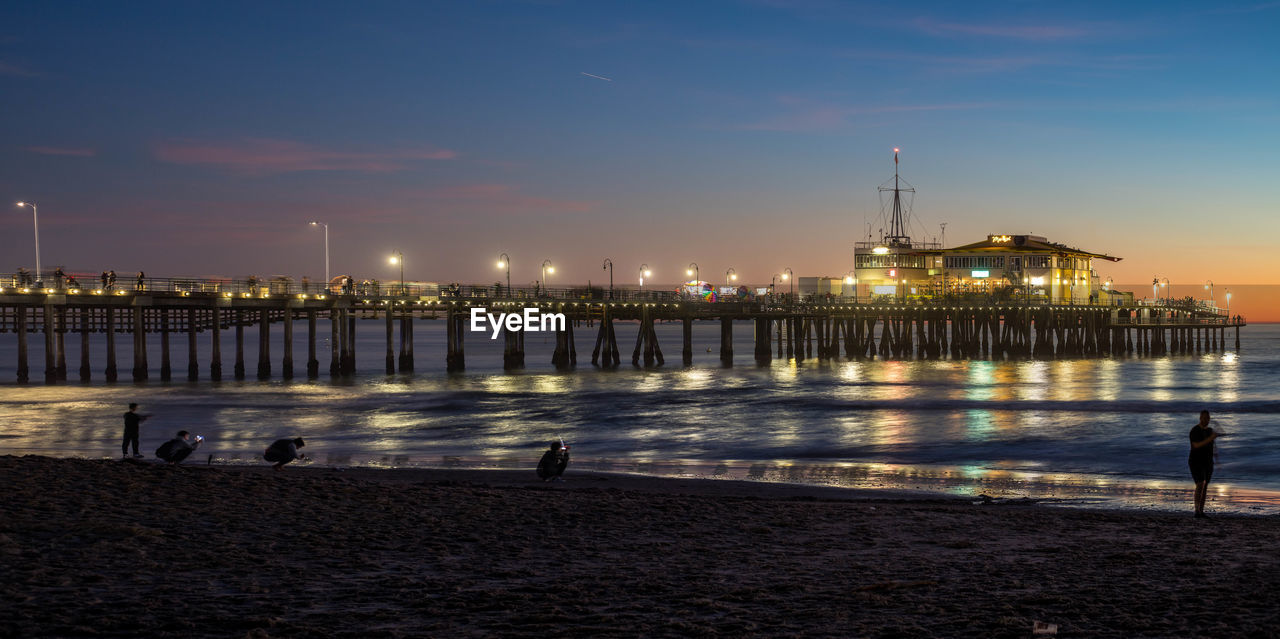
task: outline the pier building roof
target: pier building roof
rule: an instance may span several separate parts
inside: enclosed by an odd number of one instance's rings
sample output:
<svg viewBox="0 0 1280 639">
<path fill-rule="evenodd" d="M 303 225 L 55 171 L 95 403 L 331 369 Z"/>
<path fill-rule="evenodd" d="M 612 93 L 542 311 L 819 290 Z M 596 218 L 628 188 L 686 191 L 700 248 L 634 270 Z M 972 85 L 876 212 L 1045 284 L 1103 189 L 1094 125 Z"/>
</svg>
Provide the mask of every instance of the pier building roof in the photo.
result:
<svg viewBox="0 0 1280 639">
<path fill-rule="evenodd" d="M 1090 252 L 1058 243 L 1050 242 L 1042 236 L 1028 235 L 988 235 L 985 240 L 944 250 L 944 253 L 958 252 L 962 251 L 967 252 L 1008 251 L 1030 253 L 1047 253 L 1097 258 L 1117 262 L 1123 258 L 1108 255 Z"/>
</svg>

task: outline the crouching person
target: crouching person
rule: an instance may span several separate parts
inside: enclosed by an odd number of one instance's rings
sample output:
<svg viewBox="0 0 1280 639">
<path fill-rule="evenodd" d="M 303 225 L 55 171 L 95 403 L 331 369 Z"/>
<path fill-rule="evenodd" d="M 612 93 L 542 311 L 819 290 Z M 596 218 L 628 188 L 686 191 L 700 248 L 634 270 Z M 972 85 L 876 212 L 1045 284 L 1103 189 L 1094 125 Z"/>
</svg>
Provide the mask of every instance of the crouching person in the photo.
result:
<svg viewBox="0 0 1280 639">
<path fill-rule="evenodd" d="M 276 463 L 273 467 L 276 471 L 282 470 L 285 465 L 297 459 L 306 459 L 306 455 L 297 450 L 305 446 L 304 440 L 300 437 L 292 439 L 280 439 L 271 444 L 264 453 L 264 460 Z"/>
<path fill-rule="evenodd" d="M 184 429 L 177 432 L 176 437 L 161 445 L 156 451 L 156 456 L 172 465 L 179 464 L 191 454 L 203 441 L 203 436 L 196 435 L 194 441 L 190 439 L 190 434 Z"/>
</svg>

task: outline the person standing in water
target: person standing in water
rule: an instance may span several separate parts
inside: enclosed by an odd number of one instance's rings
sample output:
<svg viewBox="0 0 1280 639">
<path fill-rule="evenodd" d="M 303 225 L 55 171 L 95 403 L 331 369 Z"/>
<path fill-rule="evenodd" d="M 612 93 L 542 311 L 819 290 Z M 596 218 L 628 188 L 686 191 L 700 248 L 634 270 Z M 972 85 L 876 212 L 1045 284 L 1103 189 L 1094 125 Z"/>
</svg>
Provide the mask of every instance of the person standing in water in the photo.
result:
<svg viewBox="0 0 1280 639">
<path fill-rule="evenodd" d="M 132 444 L 133 458 L 141 458 L 144 456 L 139 453 L 139 445 L 140 423 L 150 417 L 147 415 L 141 415 L 136 412 L 138 405 L 137 403 L 130 403 L 128 412 L 123 415 L 124 423 L 124 431 L 122 447 L 123 457 L 129 457 L 129 448 Z"/>
<path fill-rule="evenodd" d="M 1209 426 L 1210 420 L 1210 412 L 1203 409 L 1200 414 L 1199 423 L 1191 429 L 1189 436 L 1191 447 L 1188 460 L 1190 469 L 1195 485 L 1194 505 L 1196 518 L 1207 518 L 1204 512 L 1204 507 L 1207 495 L 1207 488 L 1214 469 L 1214 441 L 1222 435 Z"/>
</svg>

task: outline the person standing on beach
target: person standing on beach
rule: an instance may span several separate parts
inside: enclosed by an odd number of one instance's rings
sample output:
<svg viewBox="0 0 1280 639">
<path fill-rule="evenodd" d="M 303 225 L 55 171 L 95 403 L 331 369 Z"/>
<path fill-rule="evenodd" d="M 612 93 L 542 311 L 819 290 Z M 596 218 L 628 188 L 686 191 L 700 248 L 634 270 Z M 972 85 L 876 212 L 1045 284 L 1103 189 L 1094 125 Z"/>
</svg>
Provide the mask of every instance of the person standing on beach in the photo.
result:
<svg viewBox="0 0 1280 639">
<path fill-rule="evenodd" d="M 296 459 L 306 459 L 306 455 L 301 453 L 296 450 L 305 446 L 304 440 L 299 437 L 292 439 L 281 439 L 274 442 L 264 451 L 264 460 L 271 462 L 276 462 L 272 469 L 279 471 L 287 464 Z"/>
<path fill-rule="evenodd" d="M 564 472 L 569 462 L 568 446 L 563 445 L 563 441 L 552 441 L 548 449 L 541 458 L 536 470 L 539 477 L 544 481 L 558 480 Z"/>
<path fill-rule="evenodd" d="M 128 458 L 129 454 L 128 450 L 131 444 L 134 458 L 140 458 L 144 456 L 139 453 L 139 435 L 140 431 L 139 427 L 141 422 L 149 418 L 149 415 L 140 415 L 136 412 L 138 405 L 137 403 L 130 403 L 128 412 L 123 415 L 124 423 L 124 433 L 122 447 L 123 457 Z"/>
<path fill-rule="evenodd" d="M 1191 446 L 1188 462 L 1193 479 L 1196 485 L 1194 498 L 1195 518 L 1207 518 L 1204 512 L 1204 507 L 1207 495 L 1207 488 L 1214 469 L 1214 442 L 1221 434 L 1216 432 L 1209 426 L 1210 420 L 1210 412 L 1203 409 L 1200 414 L 1199 423 L 1190 430 L 1190 442 Z"/>
</svg>

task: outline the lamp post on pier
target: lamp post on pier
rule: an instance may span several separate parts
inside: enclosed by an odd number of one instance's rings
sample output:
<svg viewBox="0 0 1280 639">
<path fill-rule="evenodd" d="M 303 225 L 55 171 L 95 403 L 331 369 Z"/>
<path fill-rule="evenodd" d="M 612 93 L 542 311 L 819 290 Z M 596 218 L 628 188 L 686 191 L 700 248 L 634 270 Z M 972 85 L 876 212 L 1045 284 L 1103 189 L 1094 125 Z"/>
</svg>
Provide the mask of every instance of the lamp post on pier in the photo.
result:
<svg viewBox="0 0 1280 639">
<path fill-rule="evenodd" d="M 1228 317 L 1228 321 L 1230 321 L 1230 305 L 1232 294 L 1230 290 L 1231 289 L 1227 289 L 1225 294 L 1227 306 L 1226 309 Z"/>
<path fill-rule="evenodd" d="M 554 274 L 555 270 L 550 259 L 545 259 L 541 265 L 543 288 L 548 291 L 550 290 L 549 283 L 547 276 L 549 274 Z"/>
<path fill-rule="evenodd" d="M 1208 280 L 1204 288 L 1210 292 L 1210 297 L 1211 307 L 1216 307 L 1214 292 L 1214 285 L 1212 281 Z"/>
<path fill-rule="evenodd" d="M 848 271 L 844 277 L 844 285 L 852 286 L 854 302 L 856 305 L 858 296 L 857 285 L 857 281 L 853 271 Z"/>
<path fill-rule="evenodd" d="M 404 266 L 403 253 L 398 250 L 394 250 L 389 259 L 390 264 L 395 265 L 399 265 L 400 273 L 400 295 L 402 296 L 406 295 L 404 275 Z"/>
<path fill-rule="evenodd" d="M 506 293 L 508 297 L 512 296 L 510 281 L 510 259 L 506 253 L 501 253 L 498 260 L 497 265 L 498 268 L 504 268 L 506 272 L 506 284 L 507 288 Z"/>
<path fill-rule="evenodd" d="M 1161 278 L 1162 280 L 1161 285 L 1162 289 L 1167 287 L 1165 301 L 1166 299 L 1166 305 L 1172 304 L 1172 288 L 1171 283 L 1168 278 Z"/>
<path fill-rule="evenodd" d="M 28 202 L 20 201 L 15 204 L 20 208 L 26 206 L 31 208 L 33 215 L 33 219 L 35 247 L 35 271 L 34 275 L 36 287 L 42 286 L 41 273 L 41 265 L 38 226 L 38 214 L 37 205 L 33 202 Z"/>
<path fill-rule="evenodd" d="M 738 278 L 738 274 L 734 268 L 731 267 L 726 270 L 726 282 L 736 282 Z"/>
<path fill-rule="evenodd" d="M 783 269 L 782 279 L 789 282 L 789 296 L 794 303 L 794 273 L 790 267 Z"/>
<path fill-rule="evenodd" d="M 640 265 L 639 270 L 639 280 L 640 290 L 642 293 L 645 279 L 651 275 L 651 272 L 647 264 Z"/>
<path fill-rule="evenodd" d="M 325 282 L 324 287 L 327 292 L 330 285 L 330 270 L 329 247 L 329 227 L 327 223 L 315 221 L 310 221 L 309 225 L 314 227 L 318 226 L 323 227 L 324 231 L 325 263 Z"/>
<path fill-rule="evenodd" d="M 613 291 L 613 264 L 610 258 L 605 258 L 603 262 L 602 270 L 608 269 L 609 273 L 609 299 L 613 299 L 614 296 Z"/>
</svg>

